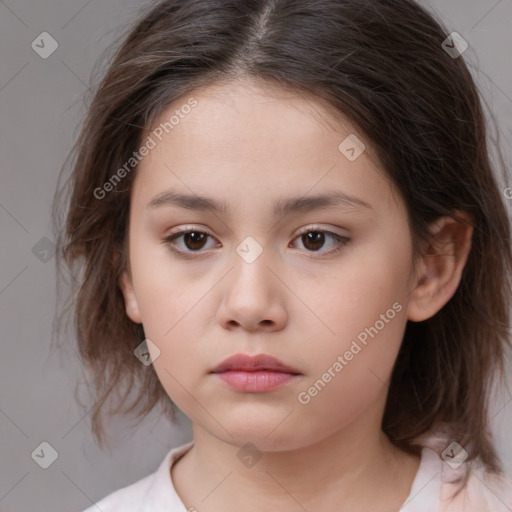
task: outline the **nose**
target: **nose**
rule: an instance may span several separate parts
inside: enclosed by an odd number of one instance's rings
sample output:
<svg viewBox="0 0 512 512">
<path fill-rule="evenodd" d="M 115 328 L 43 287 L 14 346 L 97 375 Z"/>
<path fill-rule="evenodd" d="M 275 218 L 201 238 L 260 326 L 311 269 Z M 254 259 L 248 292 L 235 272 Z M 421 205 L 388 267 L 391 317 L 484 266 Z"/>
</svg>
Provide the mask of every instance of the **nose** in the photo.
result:
<svg viewBox="0 0 512 512">
<path fill-rule="evenodd" d="M 282 329 L 286 324 L 288 316 L 285 304 L 286 298 L 286 286 L 276 277 L 280 273 L 268 263 L 263 254 L 250 264 L 235 254 L 234 267 L 227 275 L 222 292 L 222 300 L 217 313 L 218 322 L 227 330 L 242 329 L 248 331 L 276 331 Z"/>
</svg>

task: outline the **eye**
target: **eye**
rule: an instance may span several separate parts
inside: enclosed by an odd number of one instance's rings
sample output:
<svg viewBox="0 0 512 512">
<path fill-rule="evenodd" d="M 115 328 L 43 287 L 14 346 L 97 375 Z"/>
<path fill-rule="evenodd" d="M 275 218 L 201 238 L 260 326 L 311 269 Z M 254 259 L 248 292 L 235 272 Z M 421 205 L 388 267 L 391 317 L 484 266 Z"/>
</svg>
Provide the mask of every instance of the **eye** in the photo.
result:
<svg viewBox="0 0 512 512">
<path fill-rule="evenodd" d="M 349 242 L 349 238 L 341 236 L 336 233 L 324 230 L 313 228 L 309 228 L 300 234 L 295 240 L 300 240 L 308 252 L 319 252 L 322 254 L 331 255 L 339 253 L 345 245 Z M 321 251 L 320 250 L 329 238 L 334 242 L 333 248 L 327 250 Z"/>
<path fill-rule="evenodd" d="M 176 232 L 165 238 L 163 242 L 168 246 L 171 251 L 180 255 L 187 256 L 191 253 L 198 252 L 206 246 L 206 242 L 208 238 L 212 238 L 208 233 L 194 229 L 187 229 Z M 184 249 L 183 247 L 176 248 L 177 243 L 175 241 L 180 238 L 183 238 Z"/>
<path fill-rule="evenodd" d="M 333 255 L 339 253 L 345 245 L 349 242 L 349 238 L 337 234 L 333 232 L 309 227 L 293 240 L 301 240 L 307 252 L 318 252 L 324 255 Z M 189 228 L 175 232 L 164 239 L 163 242 L 171 251 L 179 256 L 186 257 L 190 257 L 194 253 L 200 254 L 202 249 L 213 248 L 207 246 L 208 239 L 214 237 L 203 231 Z M 322 251 L 320 250 L 330 238 L 333 243 L 333 248 Z M 181 238 L 182 244 L 176 242 Z"/>
</svg>

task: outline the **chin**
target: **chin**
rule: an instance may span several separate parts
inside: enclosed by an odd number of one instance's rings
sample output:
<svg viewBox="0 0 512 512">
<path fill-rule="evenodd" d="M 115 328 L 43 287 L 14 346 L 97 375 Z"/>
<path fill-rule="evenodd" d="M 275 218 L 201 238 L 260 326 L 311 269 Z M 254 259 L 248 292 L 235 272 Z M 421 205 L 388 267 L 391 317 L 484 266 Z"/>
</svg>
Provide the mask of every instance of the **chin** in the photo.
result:
<svg viewBox="0 0 512 512">
<path fill-rule="evenodd" d="M 216 424 L 210 424 L 208 430 L 216 437 L 227 443 L 241 448 L 249 442 L 261 451 L 272 452 L 294 450 L 311 444 L 311 433 L 302 427 L 298 432 L 299 425 L 291 409 L 287 411 L 282 408 L 276 408 L 272 414 L 262 414 L 260 410 L 246 411 L 237 415 L 235 409 L 228 415 L 222 415 L 222 428 Z"/>
</svg>

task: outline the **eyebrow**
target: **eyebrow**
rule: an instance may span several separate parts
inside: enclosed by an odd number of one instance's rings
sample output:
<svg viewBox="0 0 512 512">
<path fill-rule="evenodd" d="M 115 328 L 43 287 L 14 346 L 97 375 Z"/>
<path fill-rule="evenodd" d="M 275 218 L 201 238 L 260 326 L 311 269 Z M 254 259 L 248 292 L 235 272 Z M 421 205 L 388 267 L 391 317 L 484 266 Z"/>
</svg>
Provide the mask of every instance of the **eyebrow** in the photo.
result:
<svg viewBox="0 0 512 512">
<path fill-rule="evenodd" d="M 357 209 L 365 209 L 374 210 L 370 204 L 358 197 L 339 191 L 334 191 L 325 194 L 313 196 L 306 196 L 293 198 L 281 199 L 274 203 L 273 214 L 276 217 L 283 217 L 293 212 L 308 212 L 306 211 L 325 209 L 331 207 L 345 207 Z M 162 206 L 178 206 L 187 209 L 199 211 L 204 211 L 209 210 L 221 214 L 230 214 L 230 207 L 226 202 L 213 199 L 208 197 L 196 195 L 189 195 L 169 190 L 155 196 L 146 207 L 151 209 Z"/>
</svg>

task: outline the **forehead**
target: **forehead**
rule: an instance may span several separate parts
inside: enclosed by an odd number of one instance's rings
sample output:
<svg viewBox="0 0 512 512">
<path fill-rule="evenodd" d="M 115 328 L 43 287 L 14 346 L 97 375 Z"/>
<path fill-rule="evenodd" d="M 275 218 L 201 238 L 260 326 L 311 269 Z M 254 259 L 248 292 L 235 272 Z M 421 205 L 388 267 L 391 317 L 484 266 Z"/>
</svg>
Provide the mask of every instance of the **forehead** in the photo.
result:
<svg viewBox="0 0 512 512">
<path fill-rule="evenodd" d="M 276 191 L 275 198 L 287 196 L 297 197 L 315 189 L 314 193 L 324 193 L 340 186 L 346 194 L 358 196 L 364 191 L 381 195 L 385 187 L 389 189 L 389 184 L 382 170 L 376 166 L 370 144 L 365 140 L 365 150 L 357 160 L 351 162 L 340 152 L 339 145 L 356 130 L 344 116 L 335 112 L 323 101 L 307 93 L 282 88 L 266 83 L 236 80 L 197 89 L 173 102 L 154 122 L 145 135 L 154 138 L 157 144 L 141 162 L 137 170 L 137 187 L 146 190 L 145 197 L 163 192 L 168 188 L 184 193 L 218 197 L 221 201 L 228 196 L 240 199 L 260 193 L 269 197 Z M 155 130 L 161 130 L 161 141 L 154 136 Z M 193 108 L 184 107 L 195 103 Z"/>
<path fill-rule="evenodd" d="M 193 115 L 186 115 L 189 127 L 195 123 L 194 132 L 202 136 L 203 127 L 208 130 L 212 137 L 217 133 L 231 131 L 232 135 L 236 135 L 239 129 L 256 131 L 260 128 L 266 128 L 262 134 L 267 133 L 269 127 L 278 128 L 287 123 L 287 129 L 282 135 L 290 134 L 311 133 L 322 129 L 347 133 L 355 131 L 351 123 L 344 115 L 337 111 L 325 100 L 307 91 L 283 87 L 270 82 L 242 77 L 237 79 L 218 82 L 198 88 L 177 99 L 160 114 L 151 127 L 153 129 L 164 123 L 192 97 L 197 101 L 197 105 L 193 110 Z M 212 130 L 210 125 L 204 126 L 209 121 L 215 122 L 215 130 Z M 174 135 L 181 136 L 177 125 L 173 130 Z"/>
</svg>

